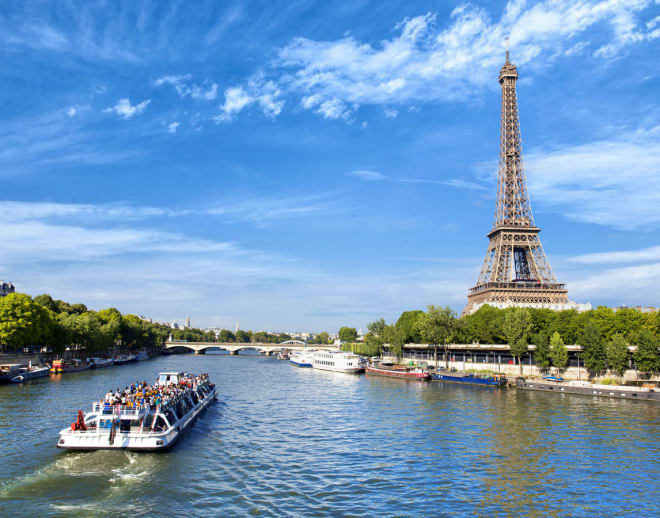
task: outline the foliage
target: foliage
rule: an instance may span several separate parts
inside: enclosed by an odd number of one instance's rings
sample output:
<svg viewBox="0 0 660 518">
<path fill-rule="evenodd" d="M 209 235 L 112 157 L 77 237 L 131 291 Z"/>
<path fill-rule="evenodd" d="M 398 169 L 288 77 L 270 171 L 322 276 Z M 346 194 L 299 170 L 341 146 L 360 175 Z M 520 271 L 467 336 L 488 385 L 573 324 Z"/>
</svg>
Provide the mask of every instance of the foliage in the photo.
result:
<svg viewBox="0 0 660 518">
<path fill-rule="evenodd" d="M 372 342 L 365 341 L 364 343 L 358 343 L 342 344 L 341 349 L 345 351 L 350 351 L 360 355 L 370 357 L 379 356 L 381 353 L 380 344 Z"/>
<path fill-rule="evenodd" d="M 355 328 L 345 327 L 340 328 L 339 333 L 339 339 L 344 342 L 352 342 L 356 341 L 357 337 L 357 331 Z"/>
<path fill-rule="evenodd" d="M 386 326 L 383 333 L 384 334 L 383 338 L 385 342 L 389 344 L 390 353 L 393 354 L 399 361 L 403 356 L 403 347 L 405 343 L 403 331 L 395 326 Z"/>
<path fill-rule="evenodd" d="M 594 374 L 598 375 L 606 370 L 606 354 L 604 341 L 598 328 L 595 322 L 587 322 L 583 329 L 579 334 L 578 343 L 582 347 L 584 364 L 587 369 Z"/>
<path fill-rule="evenodd" d="M 643 329 L 636 334 L 633 342 L 637 347 L 634 357 L 638 370 L 648 373 L 654 373 L 660 371 L 660 355 L 658 351 L 658 340 L 650 331 Z"/>
<path fill-rule="evenodd" d="M 560 370 L 562 370 L 566 368 L 568 364 L 568 351 L 560 334 L 556 330 L 550 339 L 550 354 L 553 366 Z"/>
<path fill-rule="evenodd" d="M 25 347 L 33 344 L 42 343 L 43 339 L 48 337 L 51 319 L 47 309 L 33 301 L 28 295 L 20 293 L 11 293 L 0 300 L 0 344 L 12 347 Z"/>
<path fill-rule="evenodd" d="M 510 349 L 512 355 L 518 358 L 518 362 L 520 366 L 520 372 L 522 375 L 522 366 L 521 357 L 528 352 L 528 345 L 527 338 L 532 324 L 530 311 L 526 308 L 513 308 L 507 311 L 504 320 L 503 329 L 504 333 L 507 338 Z"/>
<path fill-rule="evenodd" d="M 236 341 L 236 337 L 235 334 L 230 331 L 226 329 L 222 329 L 224 330 L 221 330 L 218 336 L 218 341 L 222 343 L 231 343 Z"/>
<path fill-rule="evenodd" d="M 251 335 L 249 332 L 242 330 L 237 330 L 235 334 L 235 341 L 238 343 L 249 343 L 250 341 Z M 214 341 L 216 340 L 212 340 L 210 341 Z"/>
<path fill-rule="evenodd" d="M 418 322 L 420 318 L 424 315 L 424 312 L 420 310 L 414 310 L 412 311 L 406 311 L 401 314 L 395 325 L 399 330 L 403 337 L 404 343 L 421 343 L 422 339 L 419 331 Z"/>
<path fill-rule="evenodd" d="M 320 344 L 328 344 L 330 340 L 329 335 L 326 331 L 319 333 L 316 337 L 316 341 Z"/>
<path fill-rule="evenodd" d="M 457 329 L 457 321 L 456 314 L 449 306 L 442 308 L 429 305 L 426 312 L 419 315 L 416 321 L 419 336 L 423 342 L 431 345 L 444 344 L 449 342 L 453 339 Z"/>
<path fill-rule="evenodd" d="M 549 368 L 551 363 L 550 352 L 550 337 L 547 331 L 543 330 L 535 335 L 534 343 L 536 346 L 534 352 L 534 360 L 537 366 L 541 371 L 545 371 Z"/>
<path fill-rule="evenodd" d="M 616 333 L 608 343 L 606 347 L 606 353 L 607 361 L 610 371 L 620 376 L 622 375 L 628 367 L 629 362 L 628 345 L 622 334 Z"/>
</svg>

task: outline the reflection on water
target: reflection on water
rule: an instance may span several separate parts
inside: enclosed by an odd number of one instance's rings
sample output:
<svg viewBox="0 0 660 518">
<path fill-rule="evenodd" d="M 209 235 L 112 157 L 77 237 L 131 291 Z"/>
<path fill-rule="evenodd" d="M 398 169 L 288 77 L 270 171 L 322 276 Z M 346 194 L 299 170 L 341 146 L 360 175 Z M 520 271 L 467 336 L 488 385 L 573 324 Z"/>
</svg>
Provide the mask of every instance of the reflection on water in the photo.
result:
<svg viewBox="0 0 660 518">
<path fill-rule="evenodd" d="M 190 516 L 259 514 L 263 516 L 336 515 L 524 515 L 531 516 L 658 515 L 660 407 L 649 403 L 471 387 L 367 377 L 297 368 L 271 357 L 211 354 L 162 357 L 153 361 L 32 381 L 20 386 L 0 386 L 0 509 L 11 509 L 14 516 L 57 514 L 88 516 L 174 514 Z M 142 380 L 153 380 L 159 370 L 207 371 L 218 385 L 220 400 L 209 408 L 172 451 L 161 455 L 118 452 L 64 453 L 55 448 L 58 430 L 70 424 L 78 408 L 88 409 L 91 401 L 111 389 Z"/>
</svg>

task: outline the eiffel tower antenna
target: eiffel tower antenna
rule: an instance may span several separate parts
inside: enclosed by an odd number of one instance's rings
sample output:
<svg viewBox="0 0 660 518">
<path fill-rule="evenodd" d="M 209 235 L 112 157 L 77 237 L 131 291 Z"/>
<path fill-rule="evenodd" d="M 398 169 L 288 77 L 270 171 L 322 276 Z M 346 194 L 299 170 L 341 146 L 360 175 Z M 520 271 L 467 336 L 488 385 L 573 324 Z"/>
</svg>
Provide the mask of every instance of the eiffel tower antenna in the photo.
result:
<svg viewBox="0 0 660 518">
<path fill-rule="evenodd" d="M 509 42 L 506 38 L 506 61 L 500 72 L 498 80 L 502 89 L 501 107 L 500 150 L 496 207 L 493 227 L 488 236 L 490 240 L 477 284 L 468 291 L 468 303 L 463 313 L 468 315 L 486 302 L 501 307 L 508 306 L 546 307 L 558 309 L 569 303 L 565 285 L 558 283 L 543 250 L 539 236 L 541 229 L 535 226 L 526 185 L 517 102 L 516 85 L 518 75 L 516 66 L 509 61 Z"/>
</svg>

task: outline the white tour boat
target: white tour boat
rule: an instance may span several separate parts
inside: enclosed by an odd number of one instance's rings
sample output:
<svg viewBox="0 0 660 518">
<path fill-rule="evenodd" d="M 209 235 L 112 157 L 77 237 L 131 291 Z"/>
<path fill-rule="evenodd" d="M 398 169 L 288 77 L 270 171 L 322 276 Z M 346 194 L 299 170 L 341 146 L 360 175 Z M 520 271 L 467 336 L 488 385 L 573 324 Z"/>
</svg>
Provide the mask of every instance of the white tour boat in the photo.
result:
<svg viewBox="0 0 660 518">
<path fill-rule="evenodd" d="M 139 385 L 131 392 L 124 391 L 117 394 L 107 393 L 105 400 L 93 403 L 92 411 L 84 415 L 79 409 L 77 421 L 68 428 L 61 431 L 57 446 L 64 449 L 77 450 L 122 449 L 138 451 L 156 451 L 168 449 L 177 441 L 186 428 L 192 424 L 198 416 L 216 397 L 215 385 L 209 382 L 206 374 L 195 376 L 189 374 L 173 372 L 162 372 L 154 386 Z M 125 404 L 120 403 L 116 404 L 117 398 L 123 398 Z"/>
<path fill-rule="evenodd" d="M 338 351 L 326 351 L 320 350 L 314 352 L 312 359 L 312 366 L 316 369 L 350 373 L 355 373 L 364 372 L 367 364 L 366 359 L 352 352 Z"/>
<path fill-rule="evenodd" d="M 298 367 L 310 368 L 312 367 L 313 357 L 315 350 L 305 349 L 301 351 L 293 351 L 290 355 L 290 363 Z"/>
</svg>

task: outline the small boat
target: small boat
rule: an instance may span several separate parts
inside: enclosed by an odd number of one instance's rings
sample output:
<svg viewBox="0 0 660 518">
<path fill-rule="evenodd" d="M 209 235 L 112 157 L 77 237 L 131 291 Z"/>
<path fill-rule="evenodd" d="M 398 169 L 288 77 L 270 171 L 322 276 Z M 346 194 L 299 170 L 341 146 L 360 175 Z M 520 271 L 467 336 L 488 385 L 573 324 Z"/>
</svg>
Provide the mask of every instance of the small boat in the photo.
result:
<svg viewBox="0 0 660 518">
<path fill-rule="evenodd" d="M 107 359 L 100 358 L 96 357 L 91 358 L 87 358 L 87 362 L 91 364 L 91 368 L 101 368 L 113 366 L 115 362 L 113 358 Z"/>
<path fill-rule="evenodd" d="M 439 371 L 439 372 L 432 374 L 432 379 L 438 381 L 442 381 L 454 383 L 462 383 L 498 387 L 505 387 L 507 384 L 507 380 L 505 376 L 501 374 L 485 375 L 476 374 L 457 371 Z"/>
<path fill-rule="evenodd" d="M 129 355 L 119 355 L 114 357 L 114 364 L 117 365 L 122 365 L 128 363 L 135 362 L 136 360 L 136 356 L 131 354 Z"/>
<path fill-rule="evenodd" d="M 543 376 L 543 378 L 544 380 L 551 381 L 558 383 L 563 382 L 563 378 L 554 376 L 552 375 L 547 375 Z"/>
<path fill-rule="evenodd" d="M 48 376 L 50 370 L 49 366 L 32 366 L 31 363 L 26 367 L 21 367 L 19 370 L 20 374 L 11 379 L 11 382 L 16 383 L 21 383 L 28 380 L 37 378 L 42 377 Z"/>
<path fill-rule="evenodd" d="M 136 361 L 144 361 L 149 359 L 147 352 L 145 350 L 141 350 L 143 351 L 139 351 L 135 356 L 136 356 Z M 168 354 L 170 352 L 166 350 L 165 350 Z"/>
<path fill-rule="evenodd" d="M 325 370 L 348 373 L 357 373 L 364 372 L 366 367 L 367 363 L 365 358 L 354 353 L 342 351 L 328 351 L 320 350 L 314 352 L 312 356 L 312 366 L 314 369 Z"/>
<path fill-rule="evenodd" d="M 300 351 L 295 351 L 291 353 L 289 361 L 292 365 L 299 367 L 308 368 L 312 368 L 314 350 L 308 350 L 307 349 Z"/>
<path fill-rule="evenodd" d="M 381 376 L 420 381 L 426 381 L 431 379 L 431 375 L 427 370 L 414 366 L 396 365 L 384 363 L 373 363 L 366 367 L 366 374 L 369 375 Z"/>
<path fill-rule="evenodd" d="M 21 374 L 21 364 L 2 364 L 0 367 L 0 383 L 8 383 L 14 378 Z"/>
<path fill-rule="evenodd" d="M 290 354 L 288 350 L 287 349 L 283 349 L 278 352 L 277 357 L 278 360 L 289 360 L 290 356 Z"/>
<path fill-rule="evenodd" d="M 82 371 L 91 369 L 93 365 L 83 360 L 75 359 L 70 360 L 53 360 L 50 372 L 55 374 L 60 373 L 69 373 Z"/>
<path fill-rule="evenodd" d="M 208 375 L 202 374 L 197 376 L 180 372 L 161 372 L 154 386 L 136 386 L 125 404 L 115 404 L 106 394 L 106 400 L 93 402 L 92 411 L 86 414 L 78 410 L 77 418 L 70 427 L 60 431 L 57 447 L 65 449 L 87 451 L 103 449 L 120 449 L 136 451 L 158 451 L 165 450 L 173 446 L 187 428 L 192 425 L 199 415 L 216 397 L 215 385 L 209 382 Z"/>
</svg>

